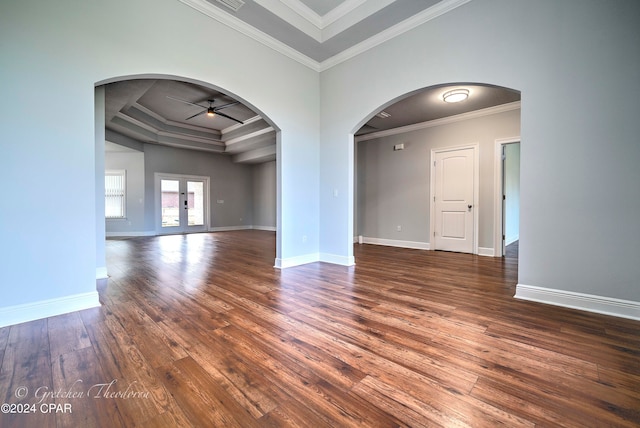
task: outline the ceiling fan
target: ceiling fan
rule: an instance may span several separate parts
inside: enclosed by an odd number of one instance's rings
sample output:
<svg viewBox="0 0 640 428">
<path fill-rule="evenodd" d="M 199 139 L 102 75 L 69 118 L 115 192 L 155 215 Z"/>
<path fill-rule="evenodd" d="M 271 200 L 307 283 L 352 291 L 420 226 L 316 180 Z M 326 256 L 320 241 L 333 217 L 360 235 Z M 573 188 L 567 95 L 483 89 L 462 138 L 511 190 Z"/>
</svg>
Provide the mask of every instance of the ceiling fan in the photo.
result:
<svg viewBox="0 0 640 428">
<path fill-rule="evenodd" d="M 198 116 L 205 114 L 209 117 L 213 117 L 217 115 L 224 117 L 239 123 L 243 124 L 244 122 L 219 111 L 223 109 L 241 103 L 238 101 L 236 101 L 219 106 L 214 107 L 213 104 L 216 101 L 212 99 L 208 100 L 209 106 L 205 106 L 177 98 L 169 96 L 167 98 L 184 103 L 190 105 L 202 108 L 203 110 L 185 119 L 185 120 L 189 120 Z"/>
</svg>

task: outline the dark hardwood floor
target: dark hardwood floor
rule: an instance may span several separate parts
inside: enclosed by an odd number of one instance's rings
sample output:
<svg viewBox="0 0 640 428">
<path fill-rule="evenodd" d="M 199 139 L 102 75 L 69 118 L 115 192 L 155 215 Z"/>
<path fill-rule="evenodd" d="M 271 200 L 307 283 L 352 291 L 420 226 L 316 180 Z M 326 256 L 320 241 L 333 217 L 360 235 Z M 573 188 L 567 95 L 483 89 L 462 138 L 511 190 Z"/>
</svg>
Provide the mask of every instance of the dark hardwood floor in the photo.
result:
<svg viewBox="0 0 640 428">
<path fill-rule="evenodd" d="M 29 414 L 0 414 L 0 427 L 117 427 L 228 426 L 249 427 L 288 426 L 321 427 L 399 426 L 490 427 L 500 426 L 636 427 L 640 425 L 640 322 L 615 318 L 512 299 L 517 278 L 517 260 L 356 244 L 356 267 L 314 263 L 284 270 L 273 269 L 275 242 L 273 233 L 257 231 L 231 232 L 113 240 L 107 241 L 108 267 L 111 278 L 99 286 L 102 307 L 0 329 L 0 401 Z"/>
</svg>

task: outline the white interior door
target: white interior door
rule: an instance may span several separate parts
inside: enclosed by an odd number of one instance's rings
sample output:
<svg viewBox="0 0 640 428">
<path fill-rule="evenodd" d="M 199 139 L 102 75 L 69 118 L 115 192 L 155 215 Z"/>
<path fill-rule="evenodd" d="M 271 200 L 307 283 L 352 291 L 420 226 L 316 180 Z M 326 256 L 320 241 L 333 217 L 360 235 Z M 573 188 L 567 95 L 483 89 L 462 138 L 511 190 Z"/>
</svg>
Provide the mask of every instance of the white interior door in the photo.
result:
<svg viewBox="0 0 640 428">
<path fill-rule="evenodd" d="M 432 177 L 434 181 L 433 189 L 434 193 L 433 203 L 434 207 L 432 211 L 434 218 L 433 226 L 434 230 L 433 241 L 434 245 L 433 249 L 469 253 L 474 253 L 476 218 L 475 213 L 477 164 L 476 159 L 476 147 L 434 152 L 434 159 Z"/>
<path fill-rule="evenodd" d="M 208 230 L 208 177 L 185 176 L 165 174 L 156 174 L 156 216 L 158 220 L 158 233 L 164 234 L 202 232 Z"/>
</svg>

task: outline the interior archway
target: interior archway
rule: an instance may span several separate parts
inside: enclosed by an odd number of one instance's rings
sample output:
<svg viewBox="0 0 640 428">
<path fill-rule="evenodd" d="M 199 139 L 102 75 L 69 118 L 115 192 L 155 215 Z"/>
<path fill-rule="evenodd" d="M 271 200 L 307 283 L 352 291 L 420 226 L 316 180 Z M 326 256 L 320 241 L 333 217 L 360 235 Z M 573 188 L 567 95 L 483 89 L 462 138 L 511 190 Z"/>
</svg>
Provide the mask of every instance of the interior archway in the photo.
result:
<svg viewBox="0 0 640 428">
<path fill-rule="evenodd" d="M 354 202 L 353 229 L 357 242 L 422 249 L 434 249 L 430 222 L 433 197 L 430 182 L 431 152 L 435 149 L 455 148 L 477 143 L 479 150 L 479 177 L 477 209 L 478 213 L 476 245 L 478 255 L 498 256 L 503 254 L 496 251 L 496 198 L 494 170 L 496 140 L 520 138 L 520 92 L 509 88 L 481 83 L 455 82 L 426 87 L 399 96 L 385 103 L 362 120 L 354 129 Z M 466 91 L 467 98 L 457 103 L 444 102 L 443 96 L 448 92 L 460 89 Z"/>
<path fill-rule="evenodd" d="M 147 74 L 111 78 L 96 83 L 96 170 L 97 278 L 105 277 L 104 256 L 104 239 L 108 236 L 139 236 L 158 234 L 155 216 L 153 172 L 159 172 L 183 174 L 210 175 L 211 186 L 209 194 L 207 231 L 247 229 L 262 229 L 276 232 L 276 259 L 280 253 L 280 243 L 278 227 L 279 173 L 277 158 L 280 130 L 271 119 L 258 108 L 243 98 L 210 83 L 178 76 Z M 146 161 L 142 161 L 144 172 L 137 175 L 137 196 L 127 195 L 127 216 L 112 222 L 118 227 L 105 230 L 104 199 L 105 139 L 108 151 L 114 149 L 124 153 L 147 153 Z M 254 190 L 268 193 L 267 197 L 255 197 Z M 266 179 L 260 180 L 252 177 L 260 174 Z M 257 190 L 252 188 L 257 185 L 263 186 Z M 149 171 L 155 168 L 163 171 Z"/>
</svg>

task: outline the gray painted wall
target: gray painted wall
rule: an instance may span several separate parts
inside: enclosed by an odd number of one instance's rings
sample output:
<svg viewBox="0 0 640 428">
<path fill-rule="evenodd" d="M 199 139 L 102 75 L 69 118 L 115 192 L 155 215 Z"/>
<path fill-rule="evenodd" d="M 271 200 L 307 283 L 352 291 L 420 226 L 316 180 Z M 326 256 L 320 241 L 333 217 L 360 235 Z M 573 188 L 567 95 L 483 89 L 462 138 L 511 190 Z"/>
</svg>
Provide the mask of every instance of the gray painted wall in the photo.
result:
<svg viewBox="0 0 640 428">
<path fill-rule="evenodd" d="M 640 302 L 640 223 L 637 219 L 640 212 L 640 155 L 638 110 L 640 63 L 640 2 L 633 0 L 606 2 L 598 0 L 495 0 L 473 1 L 321 73 L 320 252 L 352 257 L 354 164 L 351 133 L 382 108 L 402 96 L 421 88 L 453 82 L 478 82 L 498 85 L 522 91 L 521 137 L 521 194 L 519 284 Z M 333 188 L 346 197 L 333 198 Z"/>
<path fill-rule="evenodd" d="M 252 169 L 253 175 L 253 225 L 257 228 L 275 229 L 276 225 L 276 212 L 277 208 L 276 203 L 277 166 L 275 161 L 255 165 Z"/>
<path fill-rule="evenodd" d="M 145 218 L 146 230 L 156 230 L 156 222 L 154 209 L 155 173 L 163 173 L 205 176 L 210 178 L 210 227 L 221 227 L 251 225 L 253 221 L 252 215 L 253 201 L 251 166 L 233 163 L 229 156 L 222 156 L 210 153 L 187 150 L 150 144 L 145 144 Z M 225 203 L 217 203 L 218 199 Z"/>
<path fill-rule="evenodd" d="M 210 178 L 210 192 L 211 228 L 243 226 L 276 229 L 276 161 L 253 165 L 236 164 L 232 162 L 230 157 L 202 152 L 144 144 L 144 152 L 122 151 L 107 151 L 105 155 L 106 169 L 127 170 L 127 219 L 107 219 L 106 224 L 106 236 L 147 235 L 156 233 L 155 214 L 155 173 L 164 173 L 205 176 Z"/>
<path fill-rule="evenodd" d="M 358 228 L 357 235 L 373 238 L 429 243 L 430 189 L 430 162 L 431 150 L 479 143 L 480 172 L 478 217 L 479 215 L 479 247 L 494 248 L 494 156 L 496 139 L 520 136 L 520 109 L 510 111 L 385 137 L 357 143 Z M 395 144 L 404 144 L 405 149 L 400 151 L 392 150 Z M 396 230 L 401 225 L 401 231 Z"/>
</svg>

